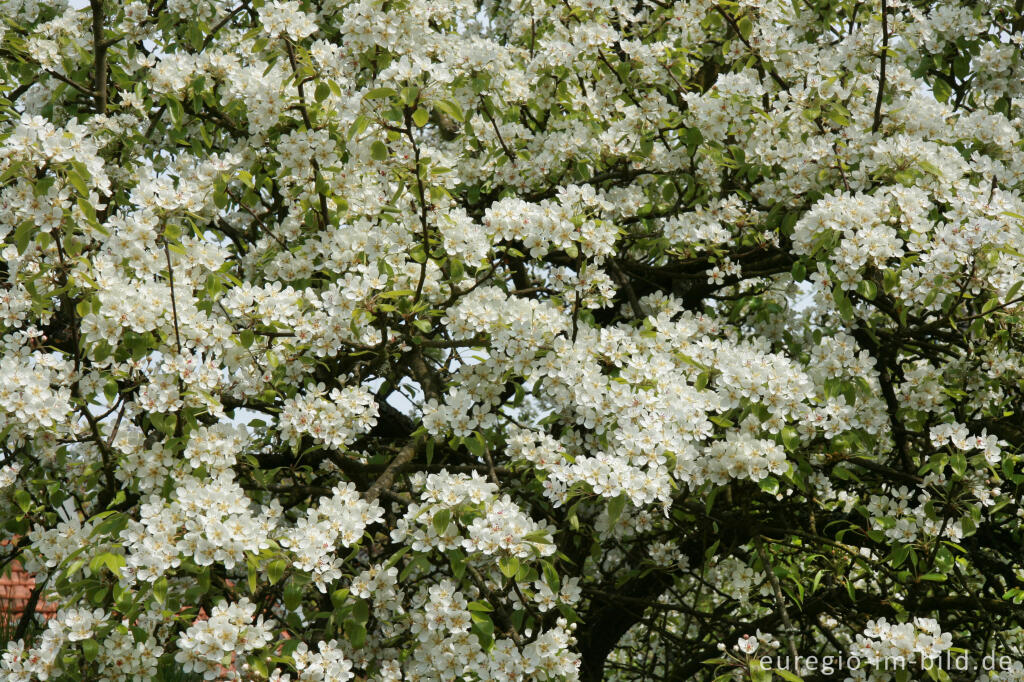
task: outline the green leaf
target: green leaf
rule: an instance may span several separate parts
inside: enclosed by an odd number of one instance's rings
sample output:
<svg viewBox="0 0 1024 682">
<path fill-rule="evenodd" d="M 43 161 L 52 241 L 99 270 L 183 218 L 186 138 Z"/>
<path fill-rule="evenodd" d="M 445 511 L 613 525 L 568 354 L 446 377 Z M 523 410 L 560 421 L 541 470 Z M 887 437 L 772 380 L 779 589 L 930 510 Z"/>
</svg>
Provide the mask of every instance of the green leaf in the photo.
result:
<svg viewBox="0 0 1024 682">
<path fill-rule="evenodd" d="M 172 123 L 176 127 L 180 126 L 184 115 L 183 107 L 180 101 L 173 97 L 169 97 L 164 100 L 170 114 Z"/>
<path fill-rule="evenodd" d="M 354 620 L 346 620 L 344 624 L 345 633 L 350 644 L 355 648 L 360 648 L 365 644 L 366 636 L 366 629 L 364 625 Z"/>
<path fill-rule="evenodd" d="M 898 567 L 903 564 L 903 563 L 909 555 L 910 551 L 910 545 L 901 545 L 896 547 L 891 551 L 889 559 L 894 568 Z"/>
<path fill-rule="evenodd" d="M 168 582 L 166 576 L 161 576 L 158 580 L 154 582 L 152 590 L 154 598 L 161 606 L 165 605 L 168 587 Z"/>
<path fill-rule="evenodd" d="M 97 555 L 89 563 L 90 571 L 95 574 L 105 567 L 116 576 L 120 574 L 120 569 L 126 565 L 125 557 L 109 552 Z"/>
<path fill-rule="evenodd" d="M 494 610 L 488 603 L 481 601 L 472 601 L 467 606 L 468 610 L 478 612 L 491 612 Z"/>
<path fill-rule="evenodd" d="M 95 660 L 99 652 L 99 643 L 94 639 L 90 638 L 82 641 L 81 644 L 84 658 L 88 661 L 91 661 Z"/>
<path fill-rule="evenodd" d="M 364 99 L 368 100 L 388 98 L 395 95 L 396 91 L 392 88 L 386 87 L 379 87 L 371 90 L 364 95 Z"/>
<path fill-rule="evenodd" d="M 288 563 L 283 559 L 279 559 L 269 563 L 267 567 L 268 579 L 271 585 L 275 584 L 280 581 L 283 576 Z"/>
<path fill-rule="evenodd" d="M 617 522 L 625 506 L 626 500 L 626 495 L 619 495 L 608 502 L 608 524 L 610 528 Z"/>
<path fill-rule="evenodd" d="M 783 679 L 789 682 L 803 682 L 802 678 L 791 672 L 783 669 L 776 668 L 772 672 L 777 675 Z"/>
<path fill-rule="evenodd" d="M 965 474 L 967 467 L 967 460 L 965 455 L 961 452 L 955 452 L 950 458 L 950 464 L 953 470 L 958 476 L 962 476 Z"/>
<path fill-rule="evenodd" d="M 333 606 L 338 609 L 342 608 L 349 595 L 349 591 L 346 587 L 342 589 L 336 590 L 331 593 L 330 598 Z"/>
<path fill-rule="evenodd" d="M 302 591 L 297 581 L 292 579 L 287 582 L 283 595 L 283 600 L 286 607 L 289 611 L 295 611 L 302 602 Z"/>
<path fill-rule="evenodd" d="M 793 451 L 800 445 L 800 440 L 798 431 L 794 427 L 788 426 L 782 429 L 781 433 L 783 444 L 788 450 Z"/>
<path fill-rule="evenodd" d="M 35 231 L 35 225 L 30 221 L 25 221 L 18 226 L 15 231 L 15 242 L 19 255 L 24 254 L 27 249 L 30 242 Z"/>
<path fill-rule="evenodd" d="M 751 661 L 750 666 L 751 682 L 771 682 L 772 676 L 772 672 L 770 669 L 766 669 L 761 665 L 759 661 Z"/>
<path fill-rule="evenodd" d="M 83 179 L 78 173 L 73 171 L 68 174 L 67 178 L 71 184 L 82 197 L 88 197 L 89 191 L 85 181 Z"/>
<path fill-rule="evenodd" d="M 553 565 L 548 560 L 541 560 L 542 571 L 545 581 L 553 592 L 558 592 L 560 588 L 560 579 Z"/>
<path fill-rule="evenodd" d="M 514 556 L 504 556 L 499 561 L 499 567 L 503 575 L 507 578 L 511 578 L 517 574 L 520 567 L 520 563 L 518 558 Z"/>
<path fill-rule="evenodd" d="M 378 140 L 373 142 L 371 146 L 371 157 L 375 160 L 382 161 L 388 158 L 388 148 L 384 143 Z"/>
<path fill-rule="evenodd" d="M 31 506 L 31 498 L 28 492 L 23 489 L 19 489 L 14 494 L 14 498 L 22 512 L 27 513 Z"/>
<path fill-rule="evenodd" d="M 475 431 L 472 435 L 463 439 L 463 441 L 468 450 L 476 457 L 481 458 L 486 454 L 486 446 L 480 433 Z"/>
<path fill-rule="evenodd" d="M 849 297 L 845 295 L 842 295 L 836 298 L 837 308 L 843 320 L 851 323 L 854 319 L 854 312 L 852 303 Z"/>
<path fill-rule="evenodd" d="M 878 288 L 876 283 L 870 280 L 861 280 L 858 284 L 857 289 L 858 293 L 866 299 L 870 301 L 874 300 L 877 295 Z"/>
<path fill-rule="evenodd" d="M 434 513 L 432 524 L 438 535 L 443 535 L 447 529 L 451 520 L 451 511 L 448 509 L 442 509 Z"/>
<path fill-rule="evenodd" d="M 408 86 L 401 89 L 401 96 L 402 102 L 407 105 L 412 105 L 418 99 L 420 91 L 418 87 L 414 86 Z"/>
<path fill-rule="evenodd" d="M 417 127 L 424 127 L 429 120 L 429 112 L 425 109 L 421 107 L 416 109 L 412 116 L 412 120 Z"/>
<path fill-rule="evenodd" d="M 749 15 L 743 15 L 737 23 L 740 35 L 745 39 L 749 38 L 752 31 L 752 22 Z"/>
<path fill-rule="evenodd" d="M 369 619 L 369 607 L 366 601 L 362 599 L 359 599 L 354 602 L 352 610 L 352 614 L 355 621 L 361 624 L 365 624 Z"/>
<path fill-rule="evenodd" d="M 465 573 L 466 569 L 466 558 L 464 553 L 458 549 L 451 549 L 446 552 L 452 569 L 452 574 L 456 579 L 461 580 Z"/>
<path fill-rule="evenodd" d="M 458 104 L 454 102 L 446 100 L 433 102 L 435 107 L 456 121 L 462 123 L 465 119 L 464 114 Z"/>
<path fill-rule="evenodd" d="M 369 125 L 371 119 L 361 115 L 356 117 L 348 131 L 347 136 L 349 140 L 365 131 Z"/>
<path fill-rule="evenodd" d="M 316 87 L 314 95 L 317 102 L 322 102 L 328 97 L 330 93 L 330 89 L 329 85 L 325 82 L 321 81 Z"/>
</svg>

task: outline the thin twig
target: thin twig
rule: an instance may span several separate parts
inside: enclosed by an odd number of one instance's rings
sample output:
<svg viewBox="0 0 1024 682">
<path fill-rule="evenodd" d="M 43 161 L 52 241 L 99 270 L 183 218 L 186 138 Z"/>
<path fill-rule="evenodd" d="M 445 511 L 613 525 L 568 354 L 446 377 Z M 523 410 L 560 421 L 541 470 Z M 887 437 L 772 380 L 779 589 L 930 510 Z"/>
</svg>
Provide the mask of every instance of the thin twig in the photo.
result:
<svg viewBox="0 0 1024 682">
<path fill-rule="evenodd" d="M 168 244 L 166 238 L 162 238 L 163 242 L 168 271 L 170 294 L 172 309 L 173 323 L 177 350 L 180 355 L 181 347 L 175 296 L 174 291 L 174 287 L 173 270 L 171 262 L 171 258 Z"/>
<path fill-rule="evenodd" d="M 876 133 L 879 130 L 881 122 L 881 112 L 886 76 L 886 67 L 889 35 L 888 30 L 887 15 L 888 9 L 887 4 L 887 0 L 882 0 L 881 6 L 882 8 L 882 48 L 880 60 L 880 65 L 879 80 L 873 118 L 872 133 Z"/>
<path fill-rule="evenodd" d="M 92 28 L 94 55 L 94 87 L 97 111 L 101 114 L 106 113 L 108 97 L 107 92 L 107 53 L 108 47 L 103 38 L 103 24 L 105 16 L 103 10 L 103 0 L 89 0 L 92 13 Z"/>
<path fill-rule="evenodd" d="M 754 542 L 763 568 L 773 589 L 777 608 L 785 630 L 785 637 L 789 651 L 795 662 L 798 658 L 798 652 L 792 635 L 795 630 L 791 621 L 786 607 L 783 593 L 777 577 L 769 561 L 760 536 L 754 536 Z"/>
<path fill-rule="evenodd" d="M 512 153 L 503 138 L 494 118 L 490 112 L 486 102 L 482 95 L 478 95 L 483 106 L 483 111 L 490 122 L 496 134 L 500 145 L 507 157 L 511 162 L 513 166 L 516 166 L 516 158 Z"/>
</svg>

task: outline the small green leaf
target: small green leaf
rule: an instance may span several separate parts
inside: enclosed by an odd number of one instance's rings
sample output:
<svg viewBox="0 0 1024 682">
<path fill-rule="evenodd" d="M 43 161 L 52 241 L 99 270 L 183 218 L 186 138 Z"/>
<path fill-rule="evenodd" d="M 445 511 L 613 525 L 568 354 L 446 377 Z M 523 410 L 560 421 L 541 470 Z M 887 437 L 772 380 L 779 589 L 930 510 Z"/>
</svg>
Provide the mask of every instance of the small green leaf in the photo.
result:
<svg viewBox="0 0 1024 682">
<path fill-rule="evenodd" d="M 73 172 L 68 173 L 68 179 L 71 184 L 78 192 L 83 197 L 88 197 L 89 191 L 85 181 L 83 179 L 78 173 L 71 171 Z"/>
<path fill-rule="evenodd" d="M 375 160 L 382 161 L 388 158 L 388 148 L 384 143 L 378 140 L 373 142 L 371 146 L 371 157 Z"/>
<path fill-rule="evenodd" d="M 286 607 L 289 611 L 295 611 L 302 602 L 302 591 L 296 580 L 290 579 L 286 585 L 283 595 L 283 600 Z"/>
<path fill-rule="evenodd" d="M 343 606 L 349 595 L 349 590 L 346 588 L 333 591 L 330 596 L 332 604 L 335 608 L 340 608 Z"/>
<path fill-rule="evenodd" d="M 161 576 L 153 585 L 153 595 L 157 602 L 162 606 L 166 603 L 166 598 L 168 587 L 168 582 L 166 576 Z"/>
<path fill-rule="evenodd" d="M 446 114 L 456 121 L 462 123 L 465 119 L 463 112 L 457 103 L 446 100 L 434 102 L 434 106 L 442 112 Z"/>
<path fill-rule="evenodd" d="M 442 509 L 434 513 L 432 524 L 438 535 L 444 535 L 444 534 L 448 527 L 451 519 L 451 511 L 448 509 Z"/>
<path fill-rule="evenodd" d="M 29 221 L 25 221 L 18 226 L 15 231 L 15 242 L 19 255 L 24 254 L 27 249 L 30 242 L 35 231 L 35 226 L 33 222 Z"/>
<path fill-rule="evenodd" d="M 377 99 L 381 99 L 393 96 L 397 93 L 394 89 L 386 87 L 379 88 L 376 88 L 371 90 L 364 95 L 364 99 L 368 100 Z"/>
<path fill-rule="evenodd" d="M 350 644 L 355 648 L 360 648 L 365 644 L 366 636 L 366 629 L 364 625 L 354 620 L 346 620 L 344 624 L 345 633 Z"/>
<path fill-rule="evenodd" d="M 357 599 L 353 605 L 352 611 L 353 617 L 357 622 L 364 624 L 369 620 L 369 607 L 366 601 L 362 599 Z"/>
<path fill-rule="evenodd" d="M 287 562 L 283 559 L 279 559 L 269 563 L 267 567 L 268 579 L 271 585 L 275 584 L 280 581 L 284 574 L 287 564 Z"/>
<path fill-rule="evenodd" d="M 621 515 L 626 503 L 626 495 L 619 495 L 608 502 L 608 523 L 609 527 L 613 527 Z"/>
<path fill-rule="evenodd" d="M 514 556 L 507 556 L 501 558 L 499 561 L 499 567 L 503 575 L 508 578 L 511 578 L 517 574 L 520 567 L 520 563 L 518 558 Z"/>
<path fill-rule="evenodd" d="M 553 592 L 557 592 L 560 588 L 560 579 L 553 565 L 548 560 L 541 560 L 542 571 L 545 581 Z"/>
<path fill-rule="evenodd" d="M 415 295 L 415 291 L 408 289 L 402 289 L 400 290 L 392 290 L 380 293 L 376 297 L 383 299 L 396 298 Z"/>
<path fill-rule="evenodd" d="M 94 639 L 90 638 L 82 641 L 81 644 L 84 658 L 88 661 L 92 661 L 95 660 L 99 652 L 99 643 Z"/>
<path fill-rule="evenodd" d="M 416 109 L 416 110 L 412 115 L 412 120 L 417 127 L 424 127 L 429 120 L 429 112 L 425 109 L 421 107 Z"/>
<path fill-rule="evenodd" d="M 420 91 L 418 87 L 414 86 L 408 86 L 401 89 L 401 96 L 402 102 L 407 105 L 412 105 L 418 99 Z"/>
<path fill-rule="evenodd" d="M 878 289 L 877 285 L 874 281 L 868 280 L 861 280 L 857 286 L 858 293 L 866 299 L 870 301 L 874 300 L 876 298 Z"/>
</svg>

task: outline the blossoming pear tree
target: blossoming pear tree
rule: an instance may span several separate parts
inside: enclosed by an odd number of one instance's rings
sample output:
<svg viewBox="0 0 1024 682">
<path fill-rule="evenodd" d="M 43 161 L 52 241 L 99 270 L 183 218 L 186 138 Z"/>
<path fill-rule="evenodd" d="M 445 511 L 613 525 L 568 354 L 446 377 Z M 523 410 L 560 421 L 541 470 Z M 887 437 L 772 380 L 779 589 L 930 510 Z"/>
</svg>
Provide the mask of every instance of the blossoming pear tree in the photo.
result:
<svg viewBox="0 0 1024 682">
<path fill-rule="evenodd" d="M 37 578 L 28 610 L 5 624 L 0 680 L 757 680 L 825 679 L 794 656 L 857 658 L 843 680 L 1022 680 L 1024 651 L 1024 466 L 1024 5 L 1018 0 L 103 0 L 0 3 L 0 534 L 0 567 L 18 561 Z M 929 664 L 952 654 L 972 661 L 966 673 Z M 37 602 L 57 604 L 53 619 L 33 617 Z M 1016 663 L 981 669 L 988 653 Z"/>
</svg>

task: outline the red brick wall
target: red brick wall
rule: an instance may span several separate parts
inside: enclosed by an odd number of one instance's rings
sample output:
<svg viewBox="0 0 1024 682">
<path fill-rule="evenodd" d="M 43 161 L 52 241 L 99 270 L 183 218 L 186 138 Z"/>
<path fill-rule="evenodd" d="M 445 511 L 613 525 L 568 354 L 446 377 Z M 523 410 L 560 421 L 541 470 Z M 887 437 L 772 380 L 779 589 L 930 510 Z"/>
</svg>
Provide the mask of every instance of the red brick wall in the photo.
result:
<svg viewBox="0 0 1024 682">
<path fill-rule="evenodd" d="M 0 576 L 0 621 L 15 622 L 20 618 L 28 602 L 35 583 L 34 578 L 24 570 L 19 562 L 15 561 L 10 564 L 10 575 Z M 56 605 L 44 602 L 40 600 L 37 604 L 36 611 L 48 618 L 56 613 Z"/>
</svg>

